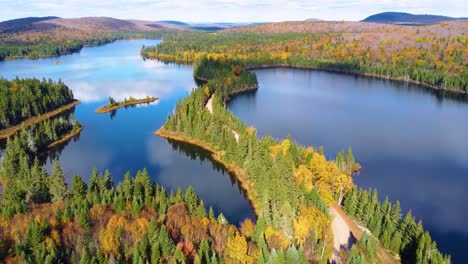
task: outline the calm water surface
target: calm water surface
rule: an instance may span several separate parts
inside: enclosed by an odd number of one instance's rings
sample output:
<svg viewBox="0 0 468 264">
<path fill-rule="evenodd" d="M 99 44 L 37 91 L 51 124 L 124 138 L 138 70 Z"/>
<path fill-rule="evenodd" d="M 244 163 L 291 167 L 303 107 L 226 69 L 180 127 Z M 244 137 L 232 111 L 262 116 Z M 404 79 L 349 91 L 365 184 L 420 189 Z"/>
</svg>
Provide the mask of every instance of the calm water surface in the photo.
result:
<svg viewBox="0 0 468 264">
<path fill-rule="evenodd" d="M 256 70 L 261 88 L 255 93 L 238 96 L 229 104 L 229 109 L 247 123 L 256 127 L 260 135 L 269 134 L 282 139 L 289 133 L 301 144 L 317 146 L 324 145 L 328 157 L 334 157 L 339 150 L 352 146 L 356 158 L 363 166 L 362 172 L 354 179 L 358 185 L 365 188 L 377 188 L 381 196 L 388 196 L 392 200 L 400 200 L 405 211 L 411 209 L 416 217 L 422 217 L 425 226 L 437 241 L 443 252 L 451 254 L 455 264 L 468 258 L 465 248 L 468 243 L 468 225 L 464 224 L 468 216 L 468 198 L 465 194 L 468 184 L 468 102 L 436 95 L 426 90 L 393 82 L 323 72 L 287 69 Z M 78 139 L 69 143 L 57 153 L 69 180 L 76 173 L 88 179 L 94 166 L 101 170 L 109 168 L 116 181 L 120 181 L 126 171 L 134 172 L 146 167 L 154 180 L 170 190 L 191 185 L 208 206 L 213 206 L 216 212 L 223 212 L 233 224 L 247 217 L 253 217 L 252 209 L 235 181 L 219 166 L 211 161 L 207 153 L 189 146 L 166 141 L 152 134 L 164 123 L 167 115 L 173 111 L 176 101 L 186 96 L 195 85 L 191 67 L 165 64 L 154 61 L 143 61 L 138 54 L 142 45 L 156 44 L 158 40 L 118 41 L 105 46 L 83 49 L 80 53 L 54 58 L 0 62 L 0 75 L 10 79 L 15 77 L 62 78 L 82 103 L 76 108 L 75 115 L 85 128 Z M 148 95 L 157 96 L 162 99 L 154 104 L 119 110 L 115 116 L 94 114 L 95 109 L 106 102 L 109 95 L 119 100 L 129 96 L 140 97 Z M 58 60 L 63 64 L 54 64 Z"/>
<path fill-rule="evenodd" d="M 400 200 L 405 211 L 411 210 L 416 217 L 421 217 L 425 226 L 431 233 L 444 253 L 450 253 L 455 263 L 461 263 L 468 258 L 466 247 L 468 243 L 468 194 L 468 99 L 464 102 L 459 98 L 444 98 L 424 89 L 388 81 L 315 71 L 288 69 L 268 69 L 256 71 L 260 87 L 256 93 L 240 95 L 230 102 L 229 109 L 248 124 L 257 127 L 259 135 L 270 134 L 278 138 L 285 138 L 289 132 L 297 142 L 304 145 L 323 146 L 328 157 L 334 158 L 337 152 L 351 146 L 357 159 L 363 166 L 363 170 L 355 179 L 356 185 L 366 188 L 377 188 L 382 199 L 387 195 L 391 201 Z"/>
<path fill-rule="evenodd" d="M 85 48 L 79 53 L 53 58 L 34 60 L 29 59 L 0 62 L 0 75 L 9 79 L 17 77 L 29 77 L 61 79 L 73 90 L 76 98 L 83 103 L 76 108 L 75 115 L 84 127 L 79 139 L 65 146 L 59 155 L 60 161 L 69 181 L 76 173 L 88 180 L 94 167 L 102 171 L 108 167 L 116 182 L 123 179 L 125 172 L 129 171 L 134 175 L 137 170 L 146 168 L 154 181 L 170 190 L 176 191 L 179 186 L 185 189 L 191 185 L 199 196 L 204 200 L 206 207 L 213 206 L 216 213 L 223 212 L 231 223 L 237 224 L 246 217 L 254 217 L 253 212 L 249 203 L 234 181 L 221 169 L 207 159 L 207 154 L 185 146 L 179 146 L 155 135 L 154 131 L 161 127 L 169 113 L 173 112 L 176 101 L 184 97 L 196 86 L 193 79 L 193 70 L 191 66 L 169 65 L 154 61 L 143 61 L 139 54 L 142 45 L 154 45 L 159 41 L 143 40 L 121 41 L 99 47 Z M 153 104 L 119 110 L 112 120 L 110 114 L 100 115 L 95 113 L 96 108 L 107 103 L 109 95 L 118 100 L 127 97 L 146 97 L 147 95 L 160 97 L 161 100 Z M 62 64 L 55 64 L 57 60 Z"/>
</svg>

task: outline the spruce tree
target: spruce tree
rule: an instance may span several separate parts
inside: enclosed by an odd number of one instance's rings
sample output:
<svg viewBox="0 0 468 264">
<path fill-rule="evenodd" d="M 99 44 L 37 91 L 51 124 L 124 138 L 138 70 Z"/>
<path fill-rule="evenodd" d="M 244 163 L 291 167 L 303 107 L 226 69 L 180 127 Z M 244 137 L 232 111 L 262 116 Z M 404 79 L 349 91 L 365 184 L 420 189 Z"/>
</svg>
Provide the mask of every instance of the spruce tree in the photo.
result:
<svg viewBox="0 0 468 264">
<path fill-rule="evenodd" d="M 349 147 L 347 151 L 346 158 L 346 162 L 348 167 L 352 167 L 353 166 L 355 162 L 355 158 L 352 151 L 351 147 Z"/>
<path fill-rule="evenodd" d="M 80 176 L 76 175 L 75 175 L 73 179 L 71 191 L 71 194 L 75 202 L 78 202 L 84 199 L 85 197 L 87 187 L 85 182 L 84 182 Z"/>
<path fill-rule="evenodd" d="M 65 199 L 67 195 L 67 185 L 65 181 L 65 176 L 61 168 L 60 164 L 58 160 L 54 160 L 52 171 L 52 173 L 49 180 L 50 182 L 49 187 L 50 185 L 50 193 L 52 197 L 52 202 L 61 201 L 65 200 Z"/>
</svg>

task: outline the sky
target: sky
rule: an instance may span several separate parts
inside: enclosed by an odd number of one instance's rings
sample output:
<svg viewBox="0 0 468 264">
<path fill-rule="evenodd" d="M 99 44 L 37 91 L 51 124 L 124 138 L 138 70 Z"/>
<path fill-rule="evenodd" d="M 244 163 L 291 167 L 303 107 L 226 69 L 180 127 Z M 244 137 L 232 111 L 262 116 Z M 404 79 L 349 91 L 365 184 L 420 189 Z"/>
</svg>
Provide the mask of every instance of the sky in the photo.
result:
<svg viewBox="0 0 468 264">
<path fill-rule="evenodd" d="M 57 16 L 67 18 L 94 16 L 106 16 L 124 19 L 161 20 L 177 20 L 187 22 L 273 22 L 291 20 L 303 20 L 309 18 L 315 18 L 327 20 L 345 20 L 354 21 L 361 20 L 372 14 L 389 11 L 405 12 L 419 14 L 432 14 L 462 17 L 468 17 L 468 1 L 464 0 L 314 0 L 217 0 L 90 0 L 0 0 L 0 21 L 29 16 Z"/>
</svg>

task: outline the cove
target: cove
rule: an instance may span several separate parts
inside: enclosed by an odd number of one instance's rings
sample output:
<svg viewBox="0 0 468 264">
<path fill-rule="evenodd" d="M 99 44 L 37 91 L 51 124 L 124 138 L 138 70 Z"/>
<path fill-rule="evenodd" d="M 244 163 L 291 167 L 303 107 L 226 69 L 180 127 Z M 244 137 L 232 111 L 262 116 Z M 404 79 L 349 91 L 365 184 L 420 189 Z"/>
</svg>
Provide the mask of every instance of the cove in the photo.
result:
<svg viewBox="0 0 468 264">
<path fill-rule="evenodd" d="M 208 154 L 200 149 L 177 143 L 155 136 L 154 132 L 165 122 L 168 114 L 172 113 L 177 101 L 186 96 L 196 85 L 193 78 L 193 67 L 142 59 L 139 54 L 142 45 L 156 45 L 159 40 L 134 40 L 130 41 L 118 41 L 104 46 L 84 48 L 81 52 L 54 58 L 47 58 L 34 60 L 24 59 L 0 62 L 0 75 L 7 79 L 32 77 L 41 78 L 62 79 L 73 91 L 76 99 L 82 102 L 76 108 L 74 114 L 84 128 L 78 137 L 64 145 L 57 147 L 50 155 L 59 159 L 70 184 L 74 173 L 88 180 L 94 167 L 101 171 L 107 168 L 112 173 L 115 183 L 123 179 L 125 172 L 129 171 L 134 175 L 137 170 L 146 168 L 152 180 L 163 186 L 170 191 L 176 192 L 178 187 L 186 188 L 191 185 L 204 202 L 207 209 L 212 206 L 216 214 L 223 213 L 231 223 L 237 224 L 247 217 L 254 218 L 253 210 L 237 182 L 231 178 L 225 170 L 217 164 L 212 162 Z M 148 95 L 159 97 L 159 100 L 151 104 L 119 109 L 115 114 L 96 114 L 95 109 L 107 103 L 109 95 L 118 101 L 131 97 L 142 98 Z M 46 166 L 50 169 L 50 159 Z"/>
<path fill-rule="evenodd" d="M 468 114 L 468 100 L 463 96 L 456 95 L 448 96 L 423 88 L 392 81 L 310 70 L 278 68 L 255 70 L 259 83 L 259 90 L 253 93 L 238 95 L 229 102 L 228 109 L 245 122 L 257 128 L 259 136 L 270 134 L 277 138 L 285 138 L 289 133 L 300 145 L 324 146 L 326 156 L 333 159 L 340 149 L 346 149 L 351 146 L 358 162 L 362 164 L 363 170 L 353 179 L 360 188 L 377 188 L 381 197 L 388 196 L 391 201 L 400 200 L 404 212 L 411 210 L 430 232 L 443 253 L 451 254 L 454 264 L 468 258 L 464 245 L 468 244 L 468 228 L 464 223 L 468 216 L 468 198 L 465 194 L 468 184 L 468 123 L 465 118 Z"/>
</svg>

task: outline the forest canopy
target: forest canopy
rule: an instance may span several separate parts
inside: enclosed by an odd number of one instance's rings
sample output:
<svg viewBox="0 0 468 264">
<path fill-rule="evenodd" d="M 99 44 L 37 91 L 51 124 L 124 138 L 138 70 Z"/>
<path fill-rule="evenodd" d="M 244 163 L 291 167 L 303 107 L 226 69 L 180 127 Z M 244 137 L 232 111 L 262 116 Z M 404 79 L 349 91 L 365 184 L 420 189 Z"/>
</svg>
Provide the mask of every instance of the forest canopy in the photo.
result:
<svg viewBox="0 0 468 264">
<path fill-rule="evenodd" d="M 56 82 L 51 80 L 25 79 L 21 79 L 17 78 L 10 81 L 5 79 L 0 79 L 0 130 L 19 124 L 29 118 L 41 115 L 73 102 L 74 99 L 72 91 L 60 80 Z"/>
</svg>

